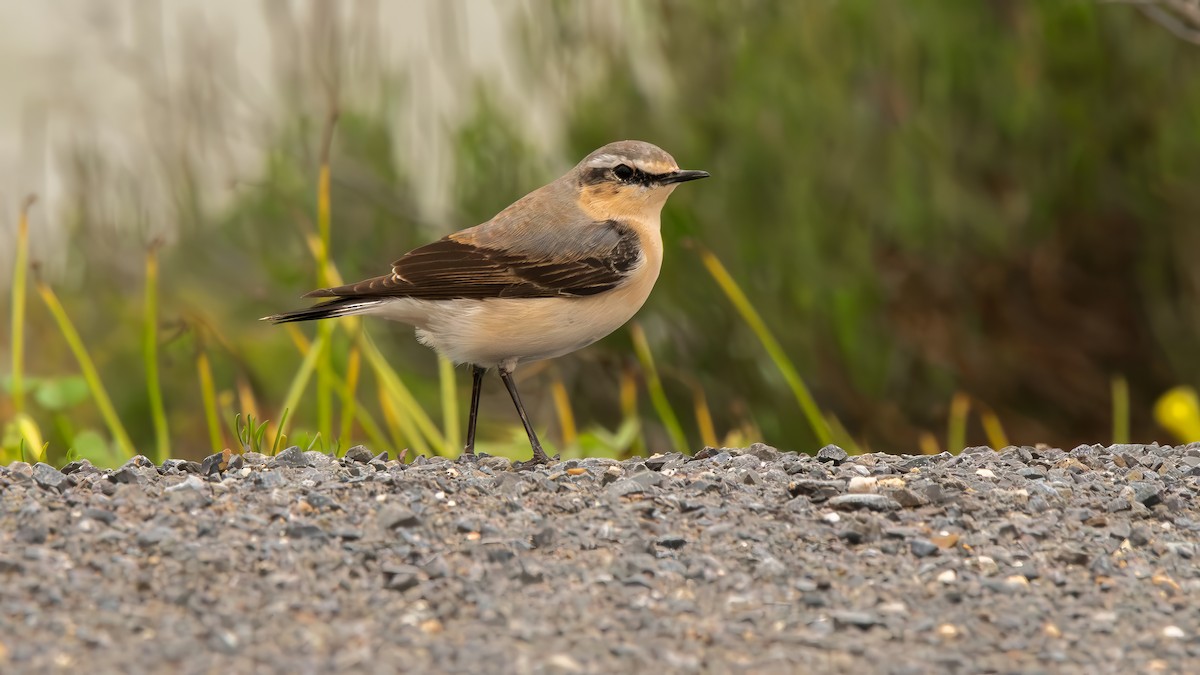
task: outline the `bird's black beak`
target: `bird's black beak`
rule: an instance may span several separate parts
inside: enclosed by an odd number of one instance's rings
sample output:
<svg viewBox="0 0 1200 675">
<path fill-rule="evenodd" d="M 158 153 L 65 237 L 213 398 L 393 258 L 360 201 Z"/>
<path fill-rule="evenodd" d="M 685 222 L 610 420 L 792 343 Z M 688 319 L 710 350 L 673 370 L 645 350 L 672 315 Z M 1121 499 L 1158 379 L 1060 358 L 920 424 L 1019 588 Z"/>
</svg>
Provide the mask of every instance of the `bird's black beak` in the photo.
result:
<svg viewBox="0 0 1200 675">
<path fill-rule="evenodd" d="M 669 184 L 685 182 L 710 177 L 709 173 L 705 171 L 693 170 L 678 170 L 661 177 L 660 182 L 664 184 Z"/>
</svg>

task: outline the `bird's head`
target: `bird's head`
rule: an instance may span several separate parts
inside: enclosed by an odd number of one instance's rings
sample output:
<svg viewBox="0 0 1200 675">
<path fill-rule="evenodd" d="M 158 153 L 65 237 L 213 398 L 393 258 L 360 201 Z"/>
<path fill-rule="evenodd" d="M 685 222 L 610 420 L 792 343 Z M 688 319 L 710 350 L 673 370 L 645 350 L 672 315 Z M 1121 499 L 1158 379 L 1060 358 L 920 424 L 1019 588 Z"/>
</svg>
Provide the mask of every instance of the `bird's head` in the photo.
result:
<svg viewBox="0 0 1200 675">
<path fill-rule="evenodd" d="M 657 216 L 667 198 L 679 183 L 709 177 L 706 171 L 681 170 L 671 155 L 654 145 L 640 141 L 619 141 L 601 147 L 584 158 L 565 178 L 577 186 L 580 207 L 598 219 Z"/>
</svg>

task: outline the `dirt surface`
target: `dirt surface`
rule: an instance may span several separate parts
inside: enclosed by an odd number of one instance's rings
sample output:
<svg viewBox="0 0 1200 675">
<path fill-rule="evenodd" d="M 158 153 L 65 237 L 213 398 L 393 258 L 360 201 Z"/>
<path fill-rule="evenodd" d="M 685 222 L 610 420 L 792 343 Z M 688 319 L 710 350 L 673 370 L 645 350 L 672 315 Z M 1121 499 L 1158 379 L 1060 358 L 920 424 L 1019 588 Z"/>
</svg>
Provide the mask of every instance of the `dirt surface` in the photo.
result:
<svg viewBox="0 0 1200 675">
<path fill-rule="evenodd" d="M 1200 443 L 1189 446 L 969 449 L 956 456 L 847 456 L 831 445 L 815 456 L 781 453 L 765 445 L 623 461 L 582 459 L 515 473 L 506 460 L 488 457 L 472 465 L 436 460 L 404 465 L 355 448 L 342 460 L 291 448 L 277 457 L 235 456 L 222 475 L 212 463 L 170 461 L 160 468 L 139 457 L 114 472 L 86 465 L 0 467 L 0 672 L 512 672 L 585 673 L 646 672 L 1200 672 L 1200 509 Z"/>
</svg>

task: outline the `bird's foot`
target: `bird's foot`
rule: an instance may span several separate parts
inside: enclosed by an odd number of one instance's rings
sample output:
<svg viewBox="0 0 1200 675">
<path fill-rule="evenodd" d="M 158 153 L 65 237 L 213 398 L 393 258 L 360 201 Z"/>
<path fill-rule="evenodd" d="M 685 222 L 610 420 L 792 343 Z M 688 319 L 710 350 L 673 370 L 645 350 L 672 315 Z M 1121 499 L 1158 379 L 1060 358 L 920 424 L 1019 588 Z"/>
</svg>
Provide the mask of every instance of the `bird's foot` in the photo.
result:
<svg viewBox="0 0 1200 675">
<path fill-rule="evenodd" d="M 547 465 L 558 459 L 549 457 L 540 447 L 535 447 L 533 456 L 530 460 L 512 463 L 514 471 L 528 471 L 541 466 Z"/>
<path fill-rule="evenodd" d="M 468 448 L 458 457 L 457 462 L 461 464 L 474 464 L 478 463 L 479 457 L 471 448 Z"/>
</svg>

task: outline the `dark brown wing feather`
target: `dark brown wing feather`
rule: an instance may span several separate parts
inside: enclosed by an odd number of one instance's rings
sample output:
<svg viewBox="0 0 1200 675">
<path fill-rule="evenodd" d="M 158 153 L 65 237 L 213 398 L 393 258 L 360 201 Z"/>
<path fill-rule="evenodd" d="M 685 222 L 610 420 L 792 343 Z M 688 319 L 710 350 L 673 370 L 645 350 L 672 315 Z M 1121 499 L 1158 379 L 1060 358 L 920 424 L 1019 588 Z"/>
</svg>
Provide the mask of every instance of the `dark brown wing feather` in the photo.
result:
<svg viewBox="0 0 1200 675">
<path fill-rule="evenodd" d="M 430 300 L 586 296 L 612 289 L 622 282 L 642 257 L 637 235 L 630 227 L 616 220 L 597 224 L 613 228 L 615 244 L 603 250 L 594 250 L 569 258 L 551 259 L 480 246 L 447 237 L 412 251 L 393 264 L 393 273 L 353 284 L 310 292 L 306 297 L 407 297 Z"/>
</svg>

